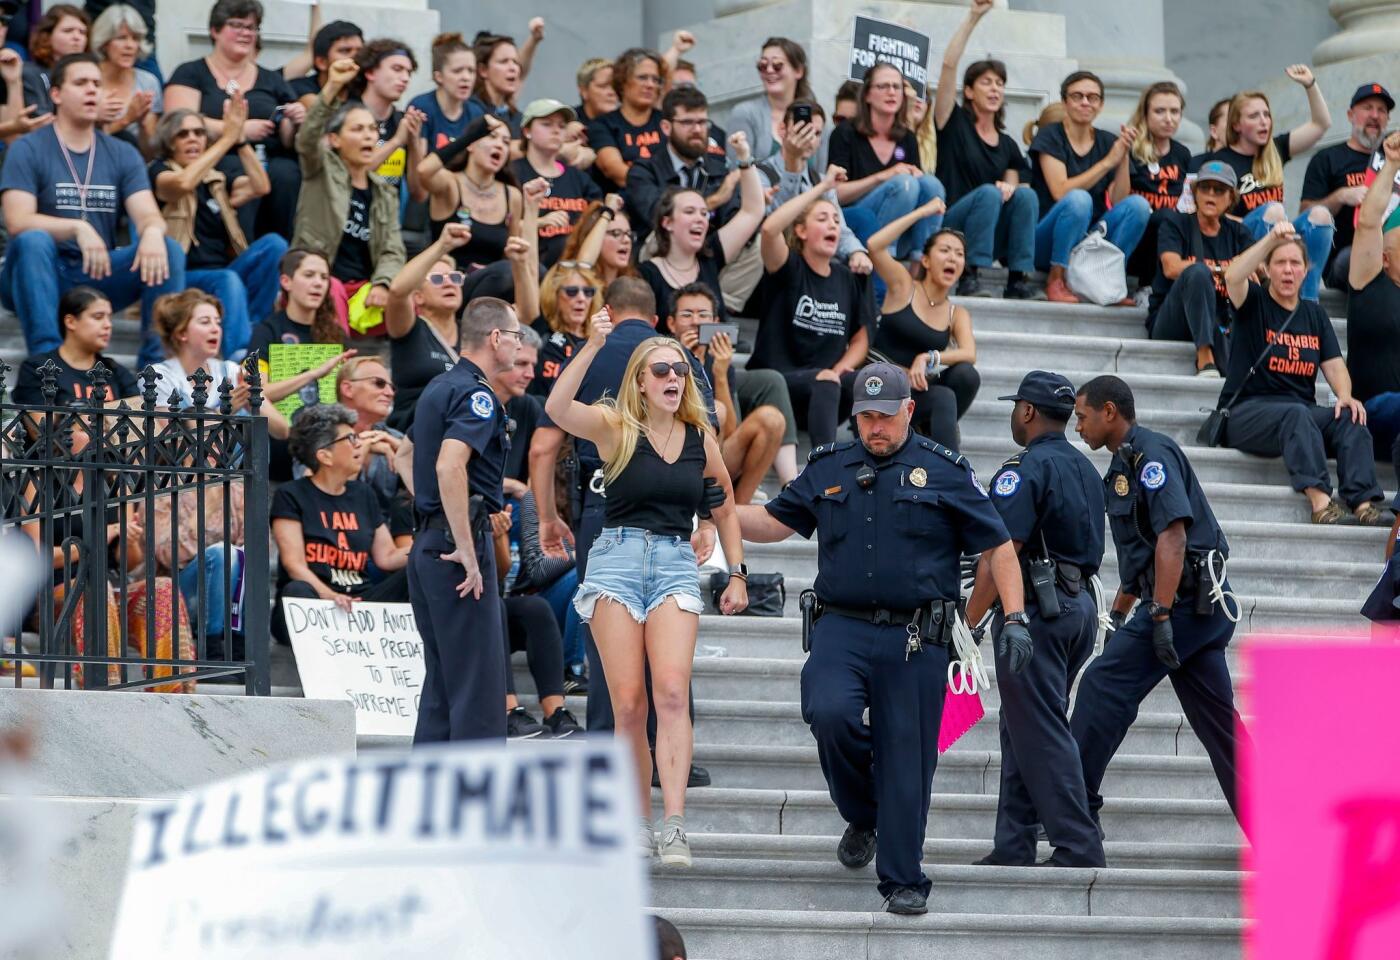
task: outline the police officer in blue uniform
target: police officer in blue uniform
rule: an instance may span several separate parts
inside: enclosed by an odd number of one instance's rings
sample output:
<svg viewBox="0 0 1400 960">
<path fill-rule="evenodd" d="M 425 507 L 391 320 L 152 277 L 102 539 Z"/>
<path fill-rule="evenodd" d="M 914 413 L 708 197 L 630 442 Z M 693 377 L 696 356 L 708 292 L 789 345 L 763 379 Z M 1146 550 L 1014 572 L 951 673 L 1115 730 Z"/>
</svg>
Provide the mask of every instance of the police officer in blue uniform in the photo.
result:
<svg viewBox="0 0 1400 960">
<path fill-rule="evenodd" d="M 1097 605 L 1089 584 L 1101 564 L 1105 541 L 1103 484 L 1091 462 L 1066 439 L 1066 426 L 1074 411 L 1075 390 L 1062 375 L 1038 370 L 1027 374 L 1014 394 L 999 399 L 1016 401 L 1011 414 L 1011 436 L 1025 448 L 1004 463 L 991 483 L 991 501 L 1002 518 L 1020 558 L 1034 655 L 1021 673 L 1014 672 L 1006 655 L 996 658 L 1000 702 L 1001 781 L 993 851 L 979 865 L 1034 865 L 1037 823 L 1042 823 L 1054 852 L 1045 865 L 1093 867 L 1105 865 L 1102 840 L 1088 808 L 1079 751 L 1070 730 L 1067 705 L 1075 679 L 1091 655 L 1097 631 Z M 996 596 L 984 561 L 968 604 L 968 622 L 979 623 Z M 1000 634 L 1000 617 L 993 619 L 993 636 Z"/>
<path fill-rule="evenodd" d="M 1120 584 L 1112 615 L 1116 626 L 1101 655 L 1084 671 L 1070 727 L 1079 746 L 1091 813 L 1097 818 L 1103 802 L 1100 790 L 1104 772 L 1137 715 L 1140 703 L 1164 677 L 1169 677 L 1189 723 L 1206 750 L 1222 790 L 1236 816 L 1236 729 L 1243 730 L 1234 703 L 1226 650 L 1235 627 L 1226 603 L 1233 601 L 1224 573 L 1229 547 L 1187 458 L 1172 439 L 1136 424 L 1133 393 L 1122 379 L 1106 374 L 1079 387 L 1075 409 L 1078 433 L 1093 450 L 1107 446 L 1114 455 L 1103 481 L 1110 528 L 1117 552 Z"/>
<path fill-rule="evenodd" d="M 506 738 L 503 614 L 488 516 L 504 509 L 502 481 L 509 444 L 505 411 L 494 395 L 488 375 L 511 368 L 520 344 L 520 327 L 512 307 L 497 298 L 477 298 L 468 305 L 460 321 L 459 363 L 433 379 L 418 399 L 412 428 L 415 500 L 419 521 L 408 568 L 410 597 L 423 646 L 425 673 L 414 743 Z"/>
<path fill-rule="evenodd" d="M 856 374 L 854 410 L 860 439 L 816 447 L 804 471 L 767 505 L 738 507 L 745 539 L 774 543 L 795 533 L 820 540 L 814 605 L 804 598 L 804 621 L 811 617 L 810 654 L 801 676 L 802 712 L 817 742 L 821 766 L 832 798 L 848 825 L 837 850 L 839 862 L 850 868 L 864 867 L 876 855 L 879 887 L 890 913 L 924 914 L 930 882 L 920 869 L 947 675 L 949 631 L 960 589 L 960 553 L 985 552 L 1009 619 L 1001 638 L 1029 650 L 1020 574 L 1006 529 L 965 458 L 909 430 L 913 409 L 907 372 L 892 364 L 874 363 Z"/>
</svg>

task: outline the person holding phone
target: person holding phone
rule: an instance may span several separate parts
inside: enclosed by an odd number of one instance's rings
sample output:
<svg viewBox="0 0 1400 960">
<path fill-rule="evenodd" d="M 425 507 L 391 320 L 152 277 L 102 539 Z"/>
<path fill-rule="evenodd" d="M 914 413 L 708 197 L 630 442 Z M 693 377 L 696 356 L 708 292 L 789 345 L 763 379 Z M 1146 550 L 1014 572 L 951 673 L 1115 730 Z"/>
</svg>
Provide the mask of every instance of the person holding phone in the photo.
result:
<svg viewBox="0 0 1400 960">
<path fill-rule="evenodd" d="M 753 148 L 753 155 L 758 162 L 773 161 L 782 148 L 785 138 L 785 125 L 792 123 L 812 123 L 811 104 L 817 99 L 808 79 L 808 62 L 804 47 L 792 40 L 781 36 L 765 39 L 755 66 L 763 89 L 762 93 L 735 105 L 726 121 L 732 132 L 743 131 Z M 806 102 L 792 121 L 787 118 L 788 111 L 800 102 Z M 818 145 L 824 153 L 826 138 L 821 136 Z"/>
</svg>

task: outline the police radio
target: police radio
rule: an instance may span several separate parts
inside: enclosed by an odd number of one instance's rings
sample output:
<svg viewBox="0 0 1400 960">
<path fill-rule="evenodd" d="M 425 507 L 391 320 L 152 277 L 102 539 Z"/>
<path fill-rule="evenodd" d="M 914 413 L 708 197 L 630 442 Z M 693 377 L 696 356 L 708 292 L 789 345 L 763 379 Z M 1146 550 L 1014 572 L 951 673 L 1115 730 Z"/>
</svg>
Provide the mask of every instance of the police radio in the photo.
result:
<svg viewBox="0 0 1400 960">
<path fill-rule="evenodd" d="M 1026 563 L 1028 578 L 1039 608 L 1042 619 L 1053 619 L 1058 617 L 1060 613 L 1059 599 L 1056 590 L 1057 564 L 1049 555 L 1048 547 L 1042 530 L 1039 535 L 1042 543 L 1043 556 L 1031 558 Z"/>
</svg>

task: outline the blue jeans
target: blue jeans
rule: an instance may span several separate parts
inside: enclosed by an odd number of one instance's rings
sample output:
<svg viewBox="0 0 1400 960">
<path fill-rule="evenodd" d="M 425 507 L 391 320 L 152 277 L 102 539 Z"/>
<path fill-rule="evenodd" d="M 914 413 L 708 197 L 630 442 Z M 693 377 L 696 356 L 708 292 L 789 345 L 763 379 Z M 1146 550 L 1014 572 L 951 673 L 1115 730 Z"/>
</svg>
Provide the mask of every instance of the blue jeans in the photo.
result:
<svg viewBox="0 0 1400 960">
<path fill-rule="evenodd" d="M 160 341 L 151 329 L 152 307 L 157 297 L 186 289 L 185 254 L 171 238 L 165 238 L 170 272 L 165 283 L 150 288 L 142 284 L 139 274 L 134 271 L 137 243 L 110 250 L 110 275 L 97 281 L 82 271 L 81 261 L 61 256 L 55 239 L 43 230 L 32 229 L 11 237 L 0 274 L 0 304 L 17 312 L 30 355 L 54 350 L 63 342 L 58 311 L 60 292 L 79 285 L 93 286 L 111 301 L 114 310 L 121 310 L 140 299 L 142 340 L 137 367 L 160 362 L 164 356 Z"/>
<path fill-rule="evenodd" d="M 1020 186 L 1014 192 L 1010 200 L 1003 202 L 1000 190 L 993 184 L 984 184 L 962 197 L 948 209 L 944 217 L 943 226 L 958 230 L 966 236 L 968 265 L 974 267 L 990 266 L 996 258 L 1002 260 L 1009 270 L 1030 273 L 1034 268 L 1033 258 L 1035 230 L 1038 219 L 1038 197 L 1030 187 Z"/>
<path fill-rule="evenodd" d="M 556 619 L 560 624 L 563 636 L 563 653 L 566 666 L 585 662 L 585 648 L 579 628 L 580 623 L 578 615 L 571 602 L 578 585 L 577 569 L 571 569 L 549 586 L 538 593 L 549 603 Z"/>
<path fill-rule="evenodd" d="M 1377 454 L 1383 455 L 1387 450 L 1398 472 L 1400 472 L 1400 393 L 1392 392 L 1375 395 L 1366 402 L 1367 426 L 1373 438 Z M 1395 503 L 1400 506 L 1400 496 L 1397 496 Z"/>
<path fill-rule="evenodd" d="M 1038 269 L 1045 270 L 1052 266 L 1067 267 L 1072 248 L 1083 239 L 1090 228 L 1093 211 L 1093 200 L 1087 191 L 1076 189 L 1069 192 L 1044 213 L 1035 231 L 1035 264 Z M 1100 220 L 1107 226 L 1107 237 L 1126 257 L 1130 256 L 1140 241 L 1151 216 L 1151 207 L 1141 196 L 1131 195 L 1116 203 Z"/>
<path fill-rule="evenodd" d="M 206 547 L 203 556 L 190 561 L 179 573 L 179 585 L 187 607 L 193 618 L 202 609 L 205 634 L 207 641 L 207 658 L 212 659 L 224 659 L 227 655 L 223 650 L 224 623 L 228 604 L 228 592 L 225 581 L 225 565 L 226 544 L 221 542 Z M 231 554 L 229 561 L 231 583 L 236 591 L 242 575 L 238 554 Z M 199 603 L 199 570 L 204 570 L 204 584 L 203 607 Z M 192 624 L 197 636 L 198 625 Z"/>
<path fill-rule="evenodd" d="M 271 314 L 279 291 L 279 263 L 288 248 L 287 240 L 276 234 L 267 234 L 255 241 L 225 269 L 190 269 L 185 273 L 188 284 L 211 294 L 220 300 L 224 307 L 222 351 L 225 358 L 238 361 L 246 351 L 254 323 L 260 322 Z"/>
<path fill-rule="evenodd" d="M 946 195 L 943 185 L 932 175 L 926 174 L 916 177 L 909 174 L 899 174 L 871 190 L 853 203 L 842 208 L 851 229 L 863 243 L 880 228 L 907 214 L 936 197 L 941 198 Z M 905 261 L 921 254 L 926 243 L 943 221 L 943 215 L 933 215 L 919 220 L 900 237 L 893 252 L 897 259 Z"/>
<path fill-rule="evenodd" d="M 1299 295 L 1303 300 L 1318 301 L 1322 272 L 1330 255 L 1335 231 L 1334 223 L 1318 224 L 1311 221 L 1310 210 L 1302 213 L 1292 222 L 1307 251 L 1308 267 Z M 1265 204 L 1250 211 L 1242 221 L 1256 242 L 1264 237 L 1273 226 L 1266 218 L 1266 212 L 1272 208 L 1283 209 L 1281 204 Z"/>
</svg>

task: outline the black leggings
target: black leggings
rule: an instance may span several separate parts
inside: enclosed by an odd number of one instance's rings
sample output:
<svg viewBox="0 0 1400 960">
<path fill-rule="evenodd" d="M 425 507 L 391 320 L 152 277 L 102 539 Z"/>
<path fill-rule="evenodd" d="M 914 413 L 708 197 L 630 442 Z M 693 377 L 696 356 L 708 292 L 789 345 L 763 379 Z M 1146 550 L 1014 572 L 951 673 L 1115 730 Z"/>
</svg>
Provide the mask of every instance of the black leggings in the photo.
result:
<svg viewBox="0 0 1400 960">
<path fill-rule="evenodd" d="M 980 385 L 980 375 L 971 363 L 956 363 L 942 370 L 936 380 L 931 380 L 927 391 L 913 391 L 912 395 L 915 405 L 913 422 L 915 430 L 944 446 L 956 450 L 958 446 L 957 423 L 966 412 L 977 395 Z"/>
<path fill-rule="evenodd" d="M 806 429 L 814 446 L 835 441 L 840 422 L 850 416 L 855 372 L 842 373 L 839 384 L 817 379 L 818 369 L 781 371 L 787 384 L 794 415 L 799 426 Z"/>
<path fill-rule="evenodd" d="M 548 601 L 538 595 L 505 596 L 503 604 L 504 634 L 506 641 L 506 688 L 508 693 L 515 694 L 513 671 L 510 664 L 510 653 L 522 650 L 526 651 L 528 666 L 540 698 L 563 695 L 564 670 L 561 632 Z"/>
</svg>

